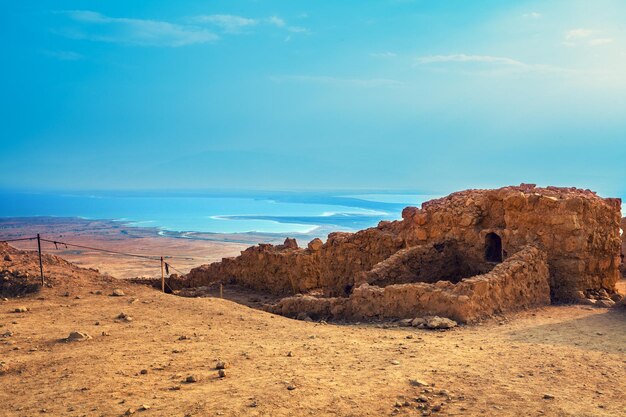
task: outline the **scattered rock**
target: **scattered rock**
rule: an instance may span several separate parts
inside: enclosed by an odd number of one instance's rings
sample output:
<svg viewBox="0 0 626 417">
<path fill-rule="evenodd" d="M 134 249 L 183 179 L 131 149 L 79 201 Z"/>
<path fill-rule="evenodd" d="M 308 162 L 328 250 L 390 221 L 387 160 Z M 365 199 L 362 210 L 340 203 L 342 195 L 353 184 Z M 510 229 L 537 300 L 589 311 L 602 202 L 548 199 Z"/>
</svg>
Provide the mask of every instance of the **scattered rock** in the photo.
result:
<svg viewBox="0 0 626 417">
<path fill-rule="evenodd" d="M 76 331 L 72 331 L 66 339 L 67 342 L 78 342 L 88 340 L 93 338 L 88 334 L 83 332 Z"/>
<path fill-rule="evenodd" d="M 392 360 L 390 363 L 393 365 L 400 365 L 400 362 L 397 360 Z"/>
<path fill-rule="evenodd" d="M 430 384 L 422 380 L 416 379 L 410 379 L 409 382 L 412 386 L 419 387 L 426 387 Z"/>
<path fill-rule="evenodd" d="M 149 405 L 143 404 L 139 407 L 140 412 L 141 411 L 145 411 L 150 409 L 151 407 Z"/>
<path fill-rule="evenodd" d="M 597 300 L 595 304 L 597 307 L 606 308 L 614 307 L 615 303 L 613 300 L 609 299 L 599 299 L 601 300 Z"/>
<path fill-rule="evenodd" d="M 13 259 L 11 255 L 10 254 L 6 254 L 4 257 L 4 261 L 10 262 L 14 260 Z"/>
<path fill-rule="evenodd" d="M 218 376 L 219 378 L 223 378 L 226 377 L 226 374 L 224 370 L 223 369 L 219 369 L 218 372 Z"/>
<path fill-rule="evenodd" d="M 411 320 L 411 326 L 414 327 L 422 328 L 426 326 L 426 320 L 423 318 L 415 318 Z"/>
<path fill-rule="evenodd" d="M 216 370 L 225 369 L 229 367 L 229 365 L 227 362 L 223 361 L 218 361 L 216 364 L 215 368 Z"/>
<path fill-rule="evenodd" d="M 125 296 L 125 293 L 120 289 L 114 289 L 111 295 L 112 296 Z"/>
<path fill-rule="evenodd" d="M 198 378 L 196 375 L 189 375 L 185 380 L 186 383 L 194 383 L 198 382 L 199 379 Z"/>
<path fill-rule="evenodd" d="M 123 414 L 127 416 L 137 413 L 135 412 L 137 411 L 133 408 L 130 408 L 128 409 L 127 409 L 125 413 Z"/>
<path fill-rule="evenodd" d="M 448 329 L 453 328 L 457 326 L 457 322 L 453 320 L 444 317 L 435 316 L 426 318 L 426 324 L 427 328 L 432 329 Z"/>
<path fill-rule="evenodd" d="M 123 321 L 129 322 L 133 321 L 133 318 L 126 314 L 127 313 L 121 312 L 116 318 Z"/>
<path fill-rule="evenodd" d="M 413 319 L 404 319 L 399 321 L 399 325 L 402 327 L 410 327 L 412 324 Z"/>
<path fill-rule="evenodd" d="M 142 369 L 140 372 L 140 374 L 144 375 L 148 374 L 148 370 L 146 369 Z"/>
<path fill-rule="evenodd" d="M 619 294 L 617 293 L 615 293 L 611 295 L 610 298 L 613 302 L 617 303 L 621 302 L 623 297 Z"/>
<path fill-rule="evenodd" d="M 543 399 L 550 400 L 555 398 L 555 396 L 551 394 L 547 393 L 546 393 L 543 395 Z"/>
<path fill-rule="evenodd" d="M 287 354 L 288 357 L 293 357 L 293 355 L 292 351 L 289 351 Z"/>
<path fill-rule="evenodd" d="M 24 313 L 29 311 L 30 310 L 29 308 L 24 306 L 21 306 L 14 309 L 15 314 L 16 313 Z"/>
<path fill-rule="evenodd" d="M 289 384 L 288 386 L 287 384 L 287 390 L 295 390 L 296 388 L 297 387 L 293 384 Z"/>
<path fill-rule="evenodd" d="M 421 395 L 416 398 L 416 401 L 422 403 L 426 403 L 428 402 L 428 398 L 424 395 Z"/>
</svg>

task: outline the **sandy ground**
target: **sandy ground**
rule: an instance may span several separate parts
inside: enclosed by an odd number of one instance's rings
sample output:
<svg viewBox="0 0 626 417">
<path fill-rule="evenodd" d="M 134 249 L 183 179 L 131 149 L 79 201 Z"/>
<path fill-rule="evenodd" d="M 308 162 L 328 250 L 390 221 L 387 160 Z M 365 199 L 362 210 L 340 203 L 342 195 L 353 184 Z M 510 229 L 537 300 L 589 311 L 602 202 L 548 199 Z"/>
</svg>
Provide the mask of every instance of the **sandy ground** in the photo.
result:
<svg viewBox="0 0 626 417">
<path fill-rule="evenodd" d="M 182 298 L 68 266 L 51 258 L 46 260 L 54 286 L 26 298 L 0 302 L 0 385 L 0 416 L 58 415 L 63 416 L 120 416 L 130 410 L 141 416 L 353 416 L 416 415 L 471 416 L 626 416 L 626 312 L 622 309 L 600 309 L 582 306 L 555 306 L 521 313 L 483 323 L 442 332 L 393 327 L 389 324 L 337 325 L 290 320 L 218 298 Z M 13 256 L 11 267 L 35 271 L 32 257 Z M 80 342 L 63 341 L 74 330 L 88 333 L 93 339 Z M 225 378 L 219 378 L 215 365 L 219 359 L 228 362 Z M 126 296 L 111 297 L 112 288 L 122 288 Z M 429 384 L 425 388 L 411 385 L 412 378 Z M 26 313 L 13 313 L 20 305 L 31 309 Z M 133 321 L 116 319 L 124 311 Z M 184 382 L 191 375 L 197 382 Z M 148 410 L 138 411 L 142 405 L 150 406 Z M 426 403 L 415 401 L 421 394 Z"/>
<path fill-rule="evenodd" d="M 69 218 L 34 217 L 18 219 L 0 219 L 0 238 L 34 237 L 38 233 L 46 239 L 134 254 L 156 256 L 164 256 L 167 262 L 175 268 L 171 273 L 187 273 L 191 268 L 207 263 L 218 261 L 225 257 L 239 255 L 240 251 L 268 236 L 250 235 L 214 235 L 214 240 L 183 239 L 179 233 L 164 237 L 158 229 L 131 227 L 122 223 L 104 220 L 92 220 Z M 98 269 L 100 272 L 120 278 L 145 277 L 161 277 L 160 261 L 118 255 L 48 243 L 44 243 L 42 247 L 43 252 L 60 256 L 82 267 Z M 37 247 L 36 241 L 11 243 L 17 248 L 34 251 Z"/>
</svg>

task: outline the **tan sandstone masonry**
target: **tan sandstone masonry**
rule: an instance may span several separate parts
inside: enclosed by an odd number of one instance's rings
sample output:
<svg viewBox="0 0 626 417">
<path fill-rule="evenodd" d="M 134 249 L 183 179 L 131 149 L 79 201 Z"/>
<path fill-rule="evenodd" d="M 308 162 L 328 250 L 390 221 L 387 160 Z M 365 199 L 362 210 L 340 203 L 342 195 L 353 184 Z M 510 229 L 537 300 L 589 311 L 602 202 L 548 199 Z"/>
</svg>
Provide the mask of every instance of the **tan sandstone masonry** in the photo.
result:
<svg viewBox="0 0 626 417">
<path fill-rule="evenodd" d="M 621 200 L 599 197 L 595 192 L 573 188 L 539 187 L 523 184 L 492 190 L 467 190 L 424 203 L 421 208 L 409 207 L 403 210 L 403 220 L 381 223 L 376 227 L 353 233 L 331 233 L 326 243 L 312 241 L 306 249 L 298 248 L 294 240 L 288 240 L 285 245 L 260 245 L 246 249 L 240 256 L 193 269 L 184 280 L 174 283 L 179 286 L 202 286 L 219 280 L 234 282 L 259 290 L 281 295 L 313 292 L 335 297 L 347 297 L 352 291 L 376 265 L 402 250 L 422 245 L 454 242 L 470 270 L 480 270 L 489 256 L 495 262 L 505 259 L 530 244 L 545 252 L 548 260 L 550 293 L 553 301 L 576 301 L 582 292 L 604 289 L 612 294 L 619 276 Z"/>
<path fill-rule="evenodd" d="M 277 304 L 269 308 L 271 312 L 292 317 L 305 314 L 315 319 L 348 319 L 355 320 L 375 318 L 412 318 L 431 315 L 445 316 L 464 323 L 471 322 L 499 313 L 549 304 L 549 276 L 546 253 L 529 245 L 494 268 L 491 272 L 462 280 L 456 284 L 446 281 L 431 283 L 396 284 L 380 287 L 364 284 L 355 289 L 349 297 L 320 298 L 302 295 L 284 298 Z"/>
</svg>

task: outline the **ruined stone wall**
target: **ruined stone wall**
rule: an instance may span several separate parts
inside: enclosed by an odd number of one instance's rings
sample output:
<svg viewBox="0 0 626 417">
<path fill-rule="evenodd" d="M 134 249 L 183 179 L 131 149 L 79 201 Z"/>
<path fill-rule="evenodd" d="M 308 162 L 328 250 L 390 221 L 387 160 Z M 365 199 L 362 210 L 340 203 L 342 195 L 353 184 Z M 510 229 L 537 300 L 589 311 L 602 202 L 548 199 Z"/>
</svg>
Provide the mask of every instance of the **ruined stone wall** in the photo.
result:
<svg viewBox="0 0 626 417">
<path fill-rule="evenodd" d="M 355 289 L 349 298 L 319 298 L 308 296 L 299 296 L 284 298 L 269 310 L 275 313 L 294 317 L 303 312 L 314 318 L 348 319 L 391 318 L 411 318 L 430 315 L 444 316 L 462 322 L 472 322 L 496 314 L 550 303 L 549 274 L 546 253 L 529 245 L 485 274 L 465 279 L 456 284 L 446 281 L 440 281 L 433 284 L 426 283 L 397 284 L 380 287 L 364 284 Z"/>
<path fill-rule="evenodd" d="M 300 293 L 319 289 L 327 295 L 345 295 L 350 292 L 356 276 L 361 272 L 368 271 L 377 263 L 393 254 L 403 247 L 404 243 L 398 236 L 381 228 L 373 228 L 354 233 L 331 233 L 325 245 L 311 244 L 305 249 L 295 247 L 291 244 L 275 246 L 267 244 L 263 244 L 246 249 L 241 255 L 235 258 L 226 258 L 219 262 L 193 269 L 187 276 L 187 286 L 201 286 L 219 280 L 232 281 L 251 288 L 281 295 Z"/>
<path fill-rule="evenodd" d="M 311 242 L 306 249 L 294 248 L 292 244 L 279 246 L 261 245 L 245 250 L 240 257 L 225 259 L 221 262 L 196 268 L 188 275 L 186 285 L 200 286 L 219 280 L 231 280 L 249 287 L 277 294 L 304 293 L 315 290 L 330 296 L 346 296 L 357 282 L 362 282 L 364 273 L 402 249 L 448 241 L 456 241 L 459 249 L 476 269 L 485 259 L 486 235 L 494 233 L 500 238 L 504 257 L 518 251 L 526 244 L 537 245 L 548 254 L 551 294 L 555 301 L 574 301 L 579 291 L 602 288 L 612 294 L 619 275 L 620 245 L 619 229 L 621 201 L 617 199 L 603 199 L 590 191 L 571 188 L 537 188 L 531 184 L 492 190 L 468 190 L 424 203 L 421 208 L 405 208 L 402 221 L 381 222 L 378 226 L 355 233 L 331 233 L 326 243 L 319 241 Z M 406 271 L 395 270 L 400 275 L 390 281 L 406 282 L 420 278 L 414 273 L 412 279 Z M 427 255 L 417 249 L 397 255 L 412 257 L 416 260 Z M 375 281 L 382 278 L 382 272 L 373 271 L 369 278 Z M 403 266 L 413 269 L 418 264 L 407 259 Z M 447 275 L 446 265 L 440 265 L 445 279 Z"/>
<path fill-rule="evenodd" d="M 470 190 L 452 194 L 445 198 L 424 203 L 422 209 L 408 208 L 403 211 L 404 224 L 401 233 L 409 246 L 444 239 L 455 239 L 476 257 L 484 256 L 485 238 L 488 233 L 496 233 L 501 239 L 505 255 L 517 251 L 526 244 L 534 244 L 545 250 L 548 254 L 550 269 L 552 298 L 558 301 L 573 301 L 578 291 L 603 288 L 612 293 L 618 277 L 620 239 L 619 228 L 621 203 L 620 199 L 602 199 L 591 191 L 568 188 L 536 188 L 532 185 L 523 185 L 519 187 L 507 187 L 495 190 Z"/>
<path fill-rule="evenodd" d="M 357 280 L 357 285 L 361 283 L 367 283 L 371 285 L 382 286 L 393 284 L 422 282 L 433 283 L 442 280 L 450 281 L 455 283 L 465 278 L 487 272 L 492 269 L 494 265 L 486 262 L 481 258 L 470 258 L 459 245 L 456 241 L 446 241 L 435 244 L 419 245 L 403 249 L 375 265 L 371 270 L 363 274 L 362 279 Z"/>
<path fill-rule="evenodd" d="M 621 231 L 622 233 L 621 237 L 622 241 L 621 246 L 621 260 L 622 262 L 621 267 L 621 271 L 623 276 L 626 276 L 626 217 L 621 219 Z"/>
</svg>

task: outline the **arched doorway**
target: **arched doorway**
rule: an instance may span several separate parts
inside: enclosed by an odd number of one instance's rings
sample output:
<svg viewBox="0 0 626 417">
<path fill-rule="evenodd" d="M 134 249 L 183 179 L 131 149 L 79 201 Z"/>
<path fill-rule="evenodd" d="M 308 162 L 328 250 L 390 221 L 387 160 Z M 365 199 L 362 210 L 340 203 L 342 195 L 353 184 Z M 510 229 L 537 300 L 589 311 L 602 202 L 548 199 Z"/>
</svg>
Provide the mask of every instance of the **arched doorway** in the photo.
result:
<svg viewBox="0 0 626 417">
<path fill-rule="evenodd" d="M 485 236 L 485 257 L 486 261 L 491 262 L 496 262 L 498 263 L 503 261 L 503 255 L 502 244 L 500 236 L 493 232 L 489 233 Z"/>
</svg>

